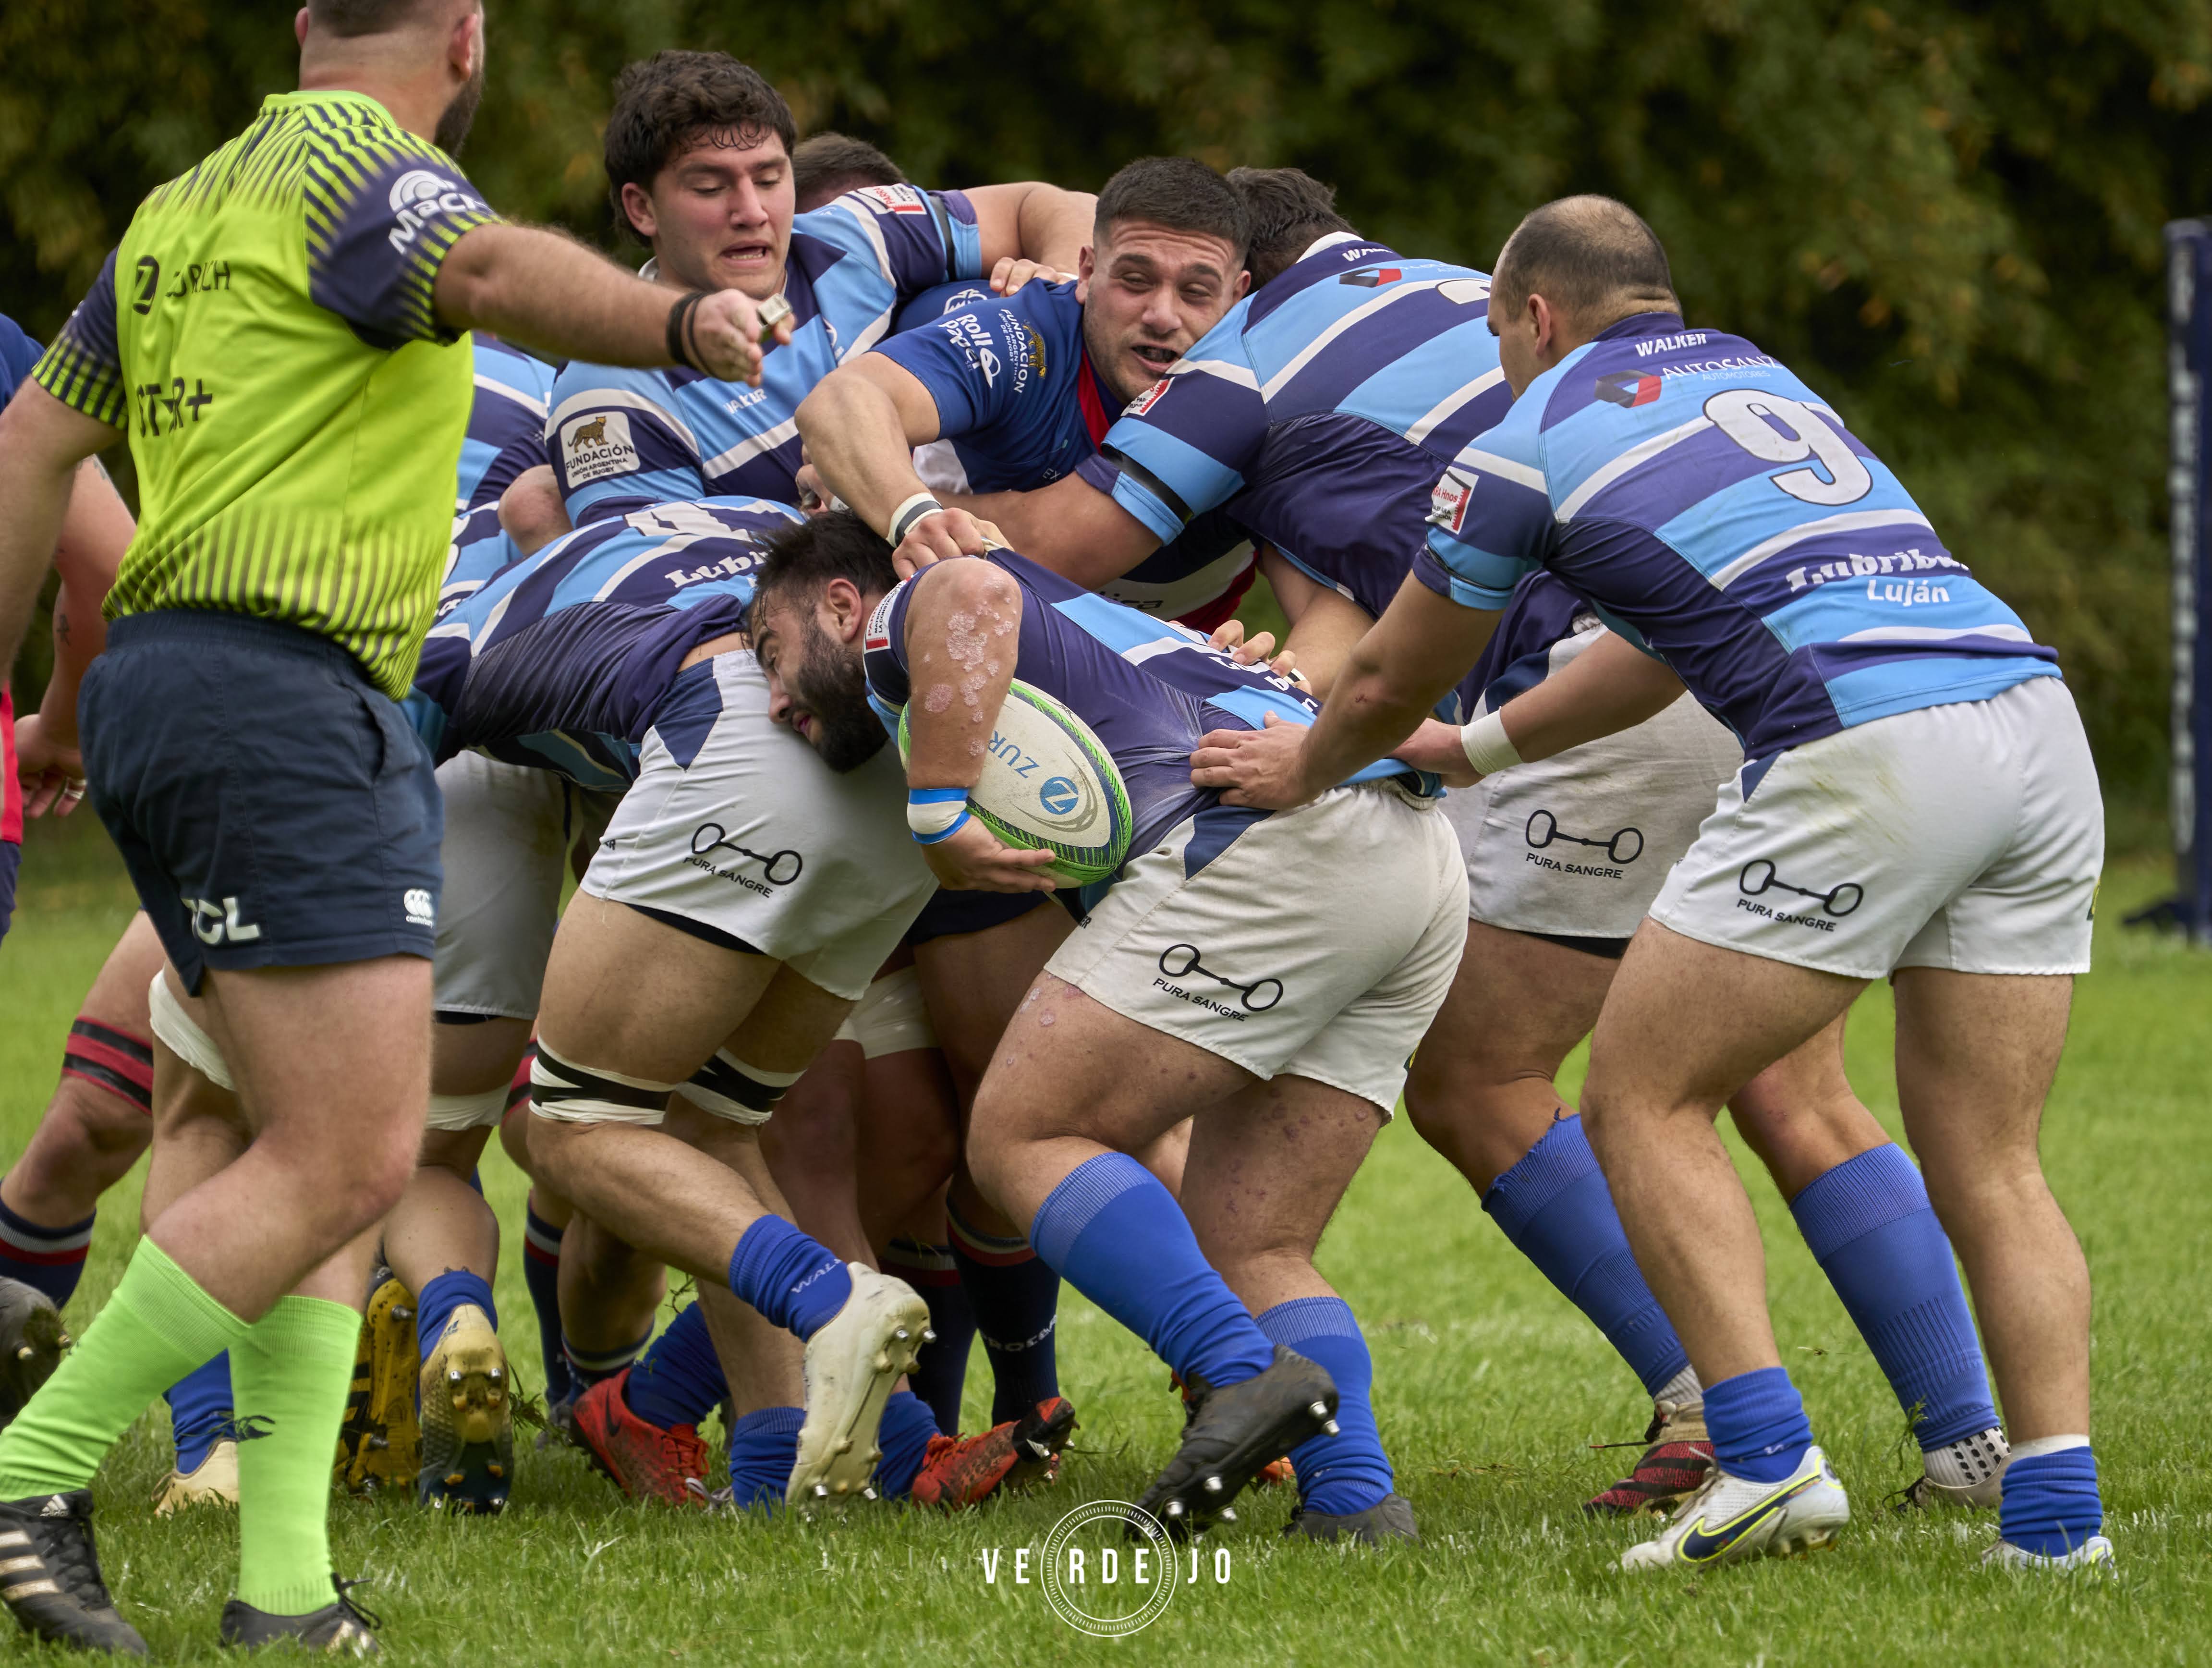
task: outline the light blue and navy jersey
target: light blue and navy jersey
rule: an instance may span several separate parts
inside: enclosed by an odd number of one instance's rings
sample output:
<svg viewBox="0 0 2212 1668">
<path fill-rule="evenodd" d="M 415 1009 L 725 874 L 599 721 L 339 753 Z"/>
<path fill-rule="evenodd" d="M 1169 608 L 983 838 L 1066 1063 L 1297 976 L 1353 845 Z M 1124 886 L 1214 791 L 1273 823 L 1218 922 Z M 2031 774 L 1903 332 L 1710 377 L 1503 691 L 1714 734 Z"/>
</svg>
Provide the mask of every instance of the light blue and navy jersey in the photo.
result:
<svg viewBox="0 0 2212 1668">
<path fill-rule="evenodd" d="M 1133 812 L 1132 851 L 1143 849 L 1183 819 L 1218 805 L 1218 791 L 1193 786 L 1189 757 L 1207 731 L 1263 727 L 1267 713 L 1306 726 L 1318 715 L 1319 703 L 1297 685 L 1260 666 L 1242 666 L 1194 631 L 1115 604 L 1008 550 L 981 557 L 1006 571 L 1022 587 L 1022 616 L 1012 675 L 1062 703 L 1091 727 L 1122 775 Z M 931 567 L 884 596 L 872 616 L 864 642 L 870 700 L 893 734 L 910 691 L 905 624 L 911 599 L 937 569 Z M 1194 861 L 1194 865 L 1218 853 L 1237 830 L 1267 813 L 1222 807 L 1224 837 Z M 1384 760 L 1353 780 L 1413 776 L 1402 766 Z"/>
<path fill-rule="evenodd" d="M 571 363 L 556 378 L 546 437 L 571 521 L 577 526 L 647 504 L 730 495 L 795 502 L 801 449 L 794 421 L 798 405 L 847 356 L 868 350 L 888 332 L 901 303 L 928 288 L 980 274 L 981 240 L 972 206 L 963 194 L 891 186 L 865 187 L 793 219 L 783 295 L 793 308 L 791 342 L 766 354 L 760 387 L 726 382 L 688 370 L 647 371 Z"/>
<path fill-rule="evenodd" d="M 1076 284 L 1031 282 L 1012 295 L 963 305 L 889 338 L 875 349 L 920 380 L 937 405 L 940 439 L 927 451 L 951 453 L 924 477 L 935 490 L 977 493 L 1036 490 L 1063 477 L 1091 455 L 1108 430 L 1114 405 L 1088 357 Z M 1102 592 L 1119 601 L 1209 631 L 1232 615 L 1255 571 L 1246 534 L 1222 512 L 1209 512 Z M 975 286 L 949 286 L 948 300 L 973 295 Z"/>
<path fill-rule="evenodd" d="M 1198 514 L 1220 504 L 1297 565 L 1379 618 L 1421 548 L 1426 496 L 1437 476 L 1468 441 L 1503 417 L 1511 400 L 1486 324 L 1489 280 L 1472 269 L 1401 257 L 1383 247 L 1343 235 L 1321 242 L 1279 277 L 1239 302 L 1158 383 L 1132 402 L 1079 473 L 1166 541 Z"/>
<path fill-rule="evenodd" d="M 409 714 L 440 761 L 471 747 L 507 762 L 557 770 L 586 787 L 621 790 L 636 776 L 636 750 L 687 654 L 703 641 L 740 629 L 753 592 L 753 575 L 774 536 L 802 519 L 787 506 L 754 499 L 715 498 L 660 505 L 584 526 L 515 563 L 451 609 L 429 632 Z"/>
<path fill-rule="evenodd" d="M 497 501 L 520 472 L 549 461 L 544 434 L 556 368 L 527 353 L 478 331 L 472 336 L 474 393 L 459 469 L 457 514 Z"/>
<path fill-rule="evenodd" d="M 1671 313 L 1624 319 L 1534 380 L 1500 425 L 1464 448 L 1434 490 L 1428 541 L 1415 573 L 1435 591 L 1474 609 L 1503 608 L 1523 573 L 1544 566 L 1594 603 L 1601 617 L 1658 654 L 1755 758 L 1882 715 L 1990 697 L 2028 678 L 2057 674 L 2056 655 L 1949 553 L 1902 484 L 1814 393 L 1749 342 L 1714 331 L 1688 329 Z"/>
</svg>

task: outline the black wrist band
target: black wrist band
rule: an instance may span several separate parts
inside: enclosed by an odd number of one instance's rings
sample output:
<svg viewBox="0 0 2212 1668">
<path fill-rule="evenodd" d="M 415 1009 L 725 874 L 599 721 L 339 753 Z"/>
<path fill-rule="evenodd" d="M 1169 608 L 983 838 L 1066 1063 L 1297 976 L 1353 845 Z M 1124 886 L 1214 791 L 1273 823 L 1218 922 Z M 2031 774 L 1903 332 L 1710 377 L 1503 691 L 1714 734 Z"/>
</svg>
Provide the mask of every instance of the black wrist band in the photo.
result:
<svg viewBox="0 0 2212 1668">
<path fill-rule="evenodd" d="M 697 371 L 704 371 L 693 354 L 690 320 L 698 305 L 708 292 L 696 290 L 683 295 L 670 309 L 665 326 L 665 344 L 669 358 L 677 366 Z"/>
</svg>

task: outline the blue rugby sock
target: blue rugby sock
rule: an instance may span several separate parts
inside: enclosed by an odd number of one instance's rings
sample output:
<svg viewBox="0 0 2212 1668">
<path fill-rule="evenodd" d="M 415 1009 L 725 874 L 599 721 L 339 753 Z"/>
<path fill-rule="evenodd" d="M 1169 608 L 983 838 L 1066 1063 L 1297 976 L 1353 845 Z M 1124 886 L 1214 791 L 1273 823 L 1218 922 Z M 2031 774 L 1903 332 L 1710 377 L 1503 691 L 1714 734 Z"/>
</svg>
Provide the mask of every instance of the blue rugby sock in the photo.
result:
<svg viewBox="0 0 2212 1668">
<path fill-rule="evenodd" d="M 1039 1256 L 1095 1303 L 1138 1335 L 1188 1384 L 1196 1379 L 1218 1388 L 1255 1377 L 1273 1363 L 1273 1345 L 1219 1275 L 1206 1261 L 1176 1198 L 1141 1164 L 1124 1154 L 1109 1152 L 1077 1166 L 1054 1189 L 1037 1212 L 1030 1237 Z"/>
<path fill-rule="evenodd" d="M 1704 1412 L 1718 1464 L 1731 1476 L 1760 1482 L 1779 1482 L 1796 1469 L 1812 1442 L 1812 1432 L 1800 1398 L 1784 1368 L 1778 1367 L 1743 1373 L 1705 1388 Z"/>
<path fill-rule="evenodd" d="M 957 1434 L 967 1369 L 977 1325 L 951 1245 L 927 1245 L 908 1237 L 894 1238 L 884 1250 L 883 1270 L 903 1279 L 922 1296 L 928 1307 L 933 1340 L 921 1349 L 917 1368 L 908 1378 L 914 1391 L 929 1405 L 942 1434 Z"/>
<path fill-rule="evenodd" d="M 951 1250 L 994 1375 L 993 1425 L 1019 1418 L 1039 1402 L 1059 1393 L 1056 1367 L 1056 1312 L 1060 1275 L 1024 1238 L 992 1236 L 975 1228 L 948 1206 Z"/>
<path fill-rule="evenodd" d="M 726 1380 L 707 1327 L 702 1306 L 696 1301 L 681 1310 L 633 1365 L 624 1388 L 624 1400 L 633 1413 L 648 1422 L 665 1428 L 699 1425 L 728 1394 Z"/>
<path fill-rule="evenodd" d="M 928 1405 L 909 1391 L 892 1393 L 884 1404 L 878 1440 L 883 1454 L 876 1473 L 876 1486 L 885 1499 L 899 1499 L 908 1495 L 926 1461 L 929 1440 L 941 1434 Z"/>
<path fill-rule="evenodd" d="M 805 1415 L 800 1407 L 775 1407 L 756 1410 L 738 1419 L 729 1436 L 729 1468 L 733 1504 L 739 1511 L 757 1507 L 772 1510 L 781 1507 L 790 1473 L 796 1462 L 799 1434 Z"/>
<path fill-rule="evenodd" d="M 465 1304 L 481 1307 L 496 1330 L 497 1317 L 490 1286 L 480 1276 L 466 1269 L 448 1269 L 426 1282 L 417 1296 L 416 1316 L 419 1351 L 425 1359 L 429 1355 L 455 1310 Z"/>
<path fill-rule="evenodd" d="M 1596 1325 L 1638 1377 L 1647 1392 L 1656 1397 L 1688 1368 L 1688 1357 L 1677 1335 L 1634 1260 L 1606 1182 L 1585 1136 L 1579 1115 L 1559 1117 L 1520 1160 L 1495 1179 L 1480 1202 L 1512 1244 Z"/>
<path fill-rule="evenodd" d="M 1998 1426 L 1981 1350 L 1948 1239 L 1934 1214 L 1918 1168 L 1898 1146 L 1887 1143 L 1856 1155 L 1817 1178 L 1797 1195 L 1790 1206 L 1802 1234 L 1915 1425 L 1915 1435 L 1923 1449 L 1934 1449 Z"/>
<path fill-rule="evenodd" d="M 186 1474 L 198 1468 L 216 1442 L 231 1434 L 234 1415 L 234 1401 L 227 1351 L 216 1356 L 173 1385 L 165 1394 L 171 1413 L 177 1470 Z"/>
<path fill-rule="evenodd" d="M 1340 1399 L 1336 1415 L 1339 1434 L 1312 1437 L 1291 1452 L 1302 1501 L 1308 1511 L 1346 1516 L 1374 1507 L 1392 1491 L 1393 1470 L 1381 1444 L 1371 1403 L 1372 1361 L 1353 1313 L 1340 1298 L 1292 1299 L 1258 1315 L 1256 1325 L 1272 1342 L 1291 1349 L 1323 1367 L 1334 1379 Z"/>
<path fill-rule="evenodd" d="M 2046 1556 L 2060 1556 L 2081 1544 L 2101 1530 L 2103 1513 L 2095 1462 L 2086 1437 L 2061 1438 L 2027 1443 L 2015 1452 L 2003 1476 L 2000 1523 L 2000 1537 L 2027 1551 Z M 2068 1446 L 2051 1450 L 2045 1442 L 2061 1442 Z"/>
<path fill-rule="evenodd" d="M 744 1232 L 731 1257 L 728 1277 L 731 1289 L 773 1323 L 806 1340 L 836 1315 L 852 1292 L 852 1281 L 844 1263 L 833 1253 L 787 1221 L 775 1216 L 762 1216 Z"/>
<path fill-rule="evenodd" d="M 0 1203 L 0 1275 L 27 1284 L 46 1295 L 58 1310 L 65 1305 L 82 1277 L 97 1213 L 78 1222 L 54 1228 L 35 1224 Z"/>
<path fill-rule="evenodd" d="M 580 1387 L 572 1381 L 566 1356 L 562 1350 L 558 1291 L 558 1269 L 563 1229 L 549 1223 L 536 1212 L 534 1189 L 526 1205 L 524 1269 L 526 1283 L 538 1325 L 546 1402 L 550 1404 L 568 1399 Z"/>
</svg>

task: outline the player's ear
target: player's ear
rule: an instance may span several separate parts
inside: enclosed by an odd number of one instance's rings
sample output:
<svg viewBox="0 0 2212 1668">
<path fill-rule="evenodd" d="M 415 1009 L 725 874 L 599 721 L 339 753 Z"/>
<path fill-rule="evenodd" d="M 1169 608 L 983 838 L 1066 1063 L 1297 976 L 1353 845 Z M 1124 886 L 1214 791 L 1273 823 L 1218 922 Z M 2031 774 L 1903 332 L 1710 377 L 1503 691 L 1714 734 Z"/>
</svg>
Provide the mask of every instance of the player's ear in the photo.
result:
<svg viewBox="0 0 2212 1668">
<path fill-rule="evenodd" d="M 1079 248 L 1077 265 L 1078 286 L 1076 297 L 1079 305 L 1087 301 L 1096 265 L 1095 253 L 1091 245 L 1086 243 Z"/>
<path fill-rule="evenodd" d="M 641 186 L 631 180 L 622 185 L 620 198 L 623 211 L 637 236 L 648 241 L 657 235 L 657 219 L 651 194 Z"/>
<path fill-rule="evenodd" d="M 1247 269 L 1239 271 L 1231 287 L 1230 300 L 1232 305 L 1244 297 L 1251 289 L 1252 280 L 1250 271 Z"/>
<path fill-rule="evenodd" d="M 850 581 L 842 577 L 830 579 L 824 590 L 823 604 L 837 641 L 849 642 L 857 637 L 865 626 L 866 612 L 858 587 Z"/>
<path fill-rule="evenodd" d="M 464 82 L 474 76 L 483 47 L 483 34 L 484 15 L 480 4 L 465 10 L 457 22 L 449 38 L 448 59 L 450 66 Z"/>
<path fill-rule="evenodd" d="M 308 9 L 303 5 L 295 15 L 295 41 L 303 48 L 310 24 L 310 14 Z"/>
</svg>

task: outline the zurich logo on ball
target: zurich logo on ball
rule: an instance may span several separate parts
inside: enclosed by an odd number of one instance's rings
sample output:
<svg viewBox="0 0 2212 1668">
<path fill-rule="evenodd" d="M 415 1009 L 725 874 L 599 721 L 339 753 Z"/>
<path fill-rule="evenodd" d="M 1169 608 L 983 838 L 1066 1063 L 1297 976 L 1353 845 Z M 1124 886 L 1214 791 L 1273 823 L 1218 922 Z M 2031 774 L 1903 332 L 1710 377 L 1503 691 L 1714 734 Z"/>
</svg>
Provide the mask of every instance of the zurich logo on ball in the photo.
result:
<svg viewBox="0 0 2212 1668">
<path fill-rule="evenodd" d="M 1044 811 L 1054 816 L 1066 816 L 1075 811 L 1081 802 L 1081 793 L 1079 784 L 1072 778 L 1063 776 L 1055 776 L 1044 782 L 1039 788 L 1039 802 Z"/>
</svg>

